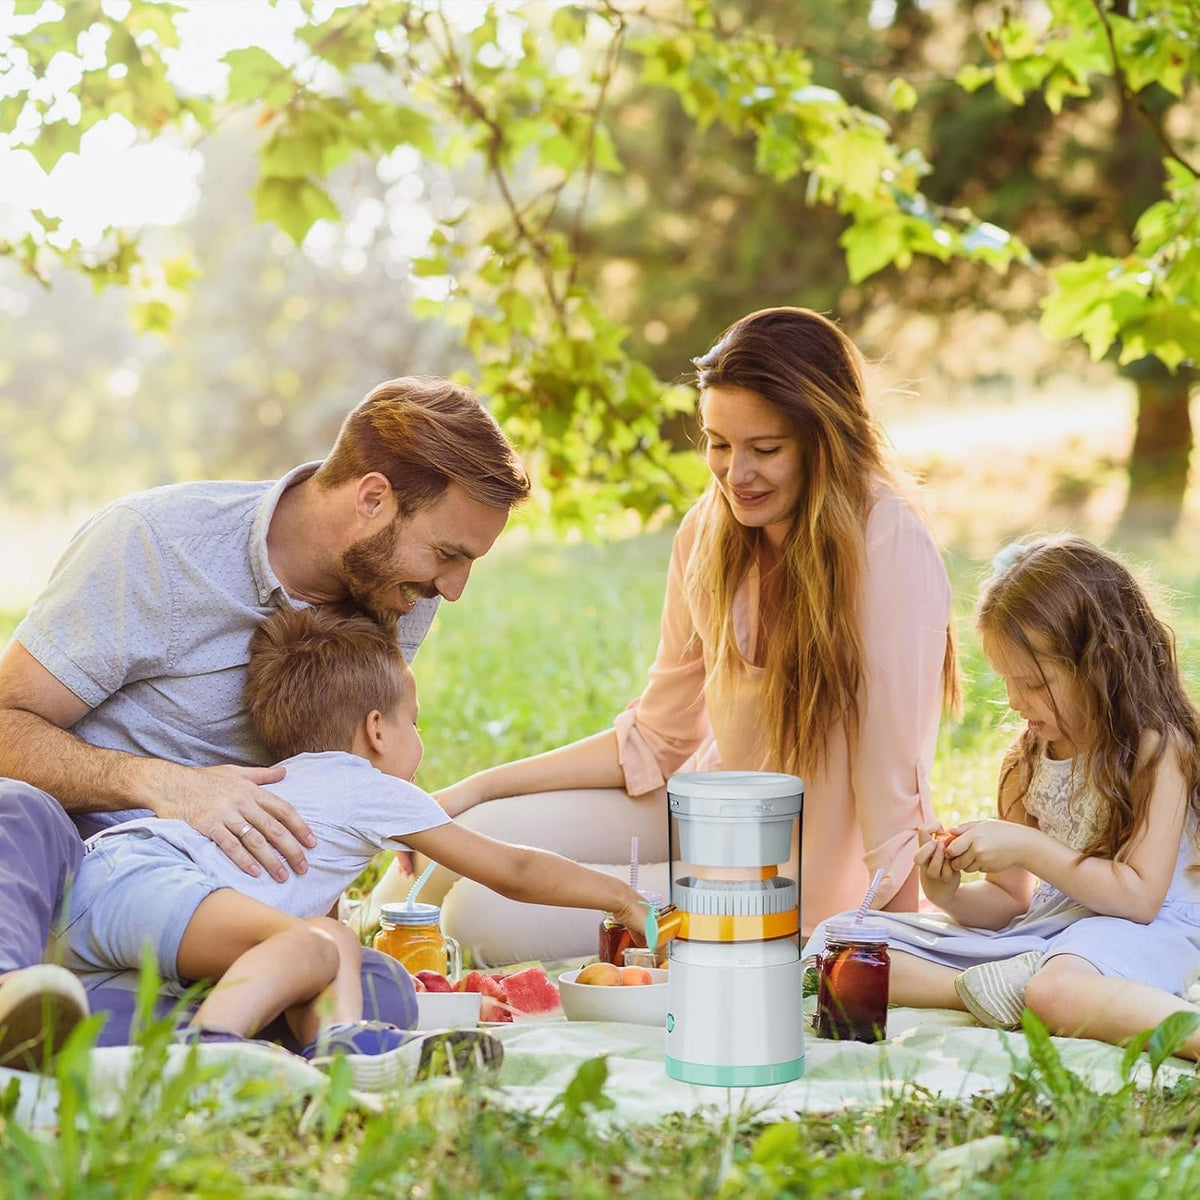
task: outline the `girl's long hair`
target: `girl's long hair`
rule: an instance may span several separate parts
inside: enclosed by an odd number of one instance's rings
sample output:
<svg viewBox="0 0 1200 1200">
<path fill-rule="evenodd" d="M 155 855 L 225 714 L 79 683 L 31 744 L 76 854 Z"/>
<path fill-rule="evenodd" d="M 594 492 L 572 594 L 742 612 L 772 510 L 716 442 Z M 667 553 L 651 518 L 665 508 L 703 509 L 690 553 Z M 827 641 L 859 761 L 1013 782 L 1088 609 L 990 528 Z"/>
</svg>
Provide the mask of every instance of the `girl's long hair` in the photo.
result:
<svg viewBox="0 0 1200 1200">
<path fill-rule="evenodd" d="M 804 478 L 799 504 L 779 565 L 781 602 L 770 618 L 761 718 L 772 767 L 804 775 L 822 759 L 831 729 L 840 723 L 851 740 L 856 736 L 863 651 L 858 592 L 863 572 L 866 522 L 880 484 L 902 490 L 900 473 L 890 464 L 880 429 L 866 404 L 861 359 L 856 347 L 835 324 L 813 311 L 797 308 L 774 308 L 752 313 L 732 325 L 706 354 L 693 360 L 699 392 L 712 387 L 745 389 L 784 413 L 800 440 Z M 714 479 L 699 505 L 697 539 L 685 574 L 689 594 L 703 596 L 710 606 L 715 633 L 713 685 L 718 703 L 722 683 L 741 668 L 732 619 L 734 597 L 756 557 L 763 531 L 739 524 Z M 948 631 L 943 670 L 944 696 L 951 707 L 958 702 L 958 680 L 952 631 Z"/>
<path fill-rule="evenodd" d="M 1117 859 L 1145 824 L 1157 769 L 1169 748 L 1177 752 L 1191 811 L 1200 817 L 1200 726 L 1179 674 L 1173 631 L 1154 614 L 1149 600 L 1129 570 L 1113 555 L 1079 536 L 1059 536 L 1035 540 L 1003 550 L 981 592 L 975 620 L 981 633 L 1027 654 L 1046 678 L 1040 664 L 1048 660 L 1060 666 L 1072 681 L 1078 728 L 1064 728 L 1052 692 L 1048 694 L 1064 735 L 1086 750 L 1082 754 L 1083 781 L 1105 801 L 1109 818 L 1083 853 Z M 1002 767 L 1001 793 L 1015 771 L 1009 793 L 1018 799 L 1026 794 L 1042 741 L 1026 730 Z M 1154 752 L 1141 761 L 1144 734 L 1159 734 Z"/>
</svg>

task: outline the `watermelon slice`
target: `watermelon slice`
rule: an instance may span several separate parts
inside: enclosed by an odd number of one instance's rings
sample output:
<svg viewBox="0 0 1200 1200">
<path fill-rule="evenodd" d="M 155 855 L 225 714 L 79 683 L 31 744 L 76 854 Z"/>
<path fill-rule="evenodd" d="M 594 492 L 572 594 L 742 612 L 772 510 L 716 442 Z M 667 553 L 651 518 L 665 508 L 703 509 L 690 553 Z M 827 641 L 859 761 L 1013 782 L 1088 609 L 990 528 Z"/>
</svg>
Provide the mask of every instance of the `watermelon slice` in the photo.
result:
<svg viewBox="0 0 1200 1200">
<path fill-rule="evenodd" d="M 492 976 L 476 971 L 471 971 L 460 981 L 459 990 L 467 992 L 477 992 L 482 994 L 480 1021 L 511 1022 L 512 1015 L 509 1009 L 504 985 Z"/>
<path fill-rule="evenodd" d="M 503 984 L 507 1000 L 515 1018 L 556 1014 L 561 1012 L 561 999 L 557 988 L 550 980 L 542 967 L 531 967 L 504 977 Z"/>
</svg>

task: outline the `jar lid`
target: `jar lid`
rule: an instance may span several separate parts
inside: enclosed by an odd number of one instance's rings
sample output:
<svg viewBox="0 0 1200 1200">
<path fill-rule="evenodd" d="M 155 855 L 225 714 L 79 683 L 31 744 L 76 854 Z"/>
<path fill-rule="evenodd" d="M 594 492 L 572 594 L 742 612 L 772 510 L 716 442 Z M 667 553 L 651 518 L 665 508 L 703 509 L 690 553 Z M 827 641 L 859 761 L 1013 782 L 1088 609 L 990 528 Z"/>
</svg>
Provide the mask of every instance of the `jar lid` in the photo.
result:
<svg viewBox="0 0 1200 1200">
<path fill-rule="evenodd" d="M 410 907 L 404 902 L 383 903 L 380 910 L 381 920 L 393 926 L 411 926 L 438 925 L 440 917 L 440 906 L 418 902 Z"/>
<path fill-rule="evenodd" d="M 852 918 L 830 919 L 825 926 L 826 942 L 852 943 L 856 944 L 877 943 L 887 944 L 889 940 L 888 928 L 883 922 L 870 920 L 856 921 Z"/>
</svg>

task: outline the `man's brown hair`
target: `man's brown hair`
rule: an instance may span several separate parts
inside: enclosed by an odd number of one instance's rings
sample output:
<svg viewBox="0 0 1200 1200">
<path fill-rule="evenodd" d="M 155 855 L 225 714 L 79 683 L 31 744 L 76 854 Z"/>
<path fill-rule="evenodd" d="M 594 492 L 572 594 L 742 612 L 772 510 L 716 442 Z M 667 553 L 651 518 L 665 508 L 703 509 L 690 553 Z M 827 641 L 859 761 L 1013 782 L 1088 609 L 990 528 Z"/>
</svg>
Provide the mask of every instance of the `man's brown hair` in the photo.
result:
<svg viewBox="0 0 1200 1200">
<path fill-rule="evenodd" d="M 331 452 L 314 477 L 321 486 L 331 488 L 373 472 L 381 473 L 390 483 L 402 516 L 408 517 L 438 499 L 452 482 L 460 486 L 472 499 L 487 506 L 508 510 L 528 496 L 530 485 L 525 469 L 494 418 L 471 391 L 450 381 L 434 378 L 402 377 L 379 384 L 347 415 Z"/>
<path fill-rule="evenodd" d="M 301 753 L 335 750 L 350 751 L 358 726 L 372 710 L 392 714 L 402 697 L 407 671 L 393 631 L 367 615 L 346 615 L 330 608 L 279 609 L 256 629 L 251 641 L 246 697 L 256 734 L 275 761 Z"/>
</svg>

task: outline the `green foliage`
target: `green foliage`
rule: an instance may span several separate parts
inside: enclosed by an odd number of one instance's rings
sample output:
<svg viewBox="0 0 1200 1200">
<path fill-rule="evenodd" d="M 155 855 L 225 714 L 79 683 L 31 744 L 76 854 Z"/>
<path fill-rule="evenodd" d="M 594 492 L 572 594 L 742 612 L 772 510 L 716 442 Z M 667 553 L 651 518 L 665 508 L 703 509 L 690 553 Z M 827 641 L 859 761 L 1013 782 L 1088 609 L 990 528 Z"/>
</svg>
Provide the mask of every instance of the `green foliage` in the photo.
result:
<svg viewBox="0 0 1200 1200">
<path fill-rule="evenodd" d="M 14 143 L 27 146 L 44 172 L 50 173 L 64 155 L 77 152 L 83 134 L 109 116 L 122 115 L 140 132 L 152 137 L 174 128 L 191 137 L 211 126 L 212 106 L 208 99 L 179 93 L 167 78 L 164 54 L 180 44 L 173 17 L 182 9 L 158 0 L 131 0 L 123 17 L 106 11 L 100 0 L 76 0 L 64 6 L 17 4 L 14 16 L 32 18 L 0 48 L 0 71 L 32 76 L 32 80 L 0 101 L 0 133 L 15 134 Z M 110 230 L 101 245 L 87 246 L 60 236 L 36 215 L 28 233 L 14 241 L 0 242 L 0 255 L 10 256 L 29 274 L 48 285 L 51 262 L 57 262 L 88 275 L 97 285 L 135 283 L 133 268 L 141 262 L 137 242 L 121 230 Z M 54 59 L 69 59 L 78 69 L 78 79 L 64 89 L 78 104 L 77 116 L 61 116 L 63 95 L 51 95 L 37 87 Z M 90 45 L 103 42 L 103 62 L 86 66 L 80 41 L 86 33 Z M 157 311 L 147 327 L 166 328 L 162 313 Z"/>
<path fill-rule="evenodd" d="M 560 1126 L 577 1129 L 591 1114 L 613 1109 L 616 1104 L 603 1090 L 608 1077 L 607 1060 L 602 1056 L 583 1063 L 562 1093 L 552 1101 L 547 1111 Z"/>
<path fill-rule="evenodd" d="M 1200 319 L 1194 303 L 1200 281 L 1200 192 L 1196 169 L 1165 133 L 1160 94 L 1182 99 L 1200 73 L 1200 10 L 1184 0 L 1156 0 L 1117 10 L 1091 0 L 1050 0 L 1047 20 L 1039 29 L 1022 8 L 1005 9 L 1003 22 L 989 42 L 996 61 L 986 66 L 967 65 L 959 74 L 959 83 L 970 91 L 990 81 L 1004 98 L 1019 106 L 1038 93 L 1053 113 L 1061 113 L 1065 98 L 1092 96 L 1099 78 L 1113 81 L 1124 105 L 1130 105 L 1152 128 L 1160 144 L 1166 175 L 1166 197 L 1147 208 L 1136 222 L 1132 252 L 1120 257 L 1096 254 L 1056 266 L 1050 273 L 1056 290 L 1043 301 L 1042 329 L 1050 338 L 1080 337 L 1097 360 L 1119 343 L 1121 364 L 1154 355 L 1173 370 L 1183 363 L 1200 359 Z"/>
<path fill-rule="evenodd" d="M 1057 290 L 1043 301 L 1042 329 L 1051 337 L 1080 336 L 1096 360 L 1101 357 L 1119 340 L 1121 364 L 1153 354 L 1173 370 L 1186 361 L 1200 361 L 1200 315 L 1194 298 L 1200 294 L 1200 179 L 1183 164 L 1169 159 L 1165 165 L 1168 174 L 1167 197 L 1146 210 L 1136 224 L 1134 251 L 1121 258 L 1091 254 L 1082 262 L 1063 264 L 1052 273 Z"/>
<path fill-rule="evenodd" d="M 902 1200 L 913 1195 L 921 1176 L 913 1163 L 888 1161 L 865 1150 L 847 1150 L 832 1156 L 813 1146 L 802 1125 L 795 1121 L 768 1126 L 753 1143 L 748 1159 L 732 1170 L 719 1194 L 721 1198 L 769 1196 L 798 1197 L 864 1194 L 884 1200 Z"/>
<path fill-rule="evenodd" d="M 662 426 L 693 403 L 687 388 L 670 387 L 629 353 L 630 331 L 580 267 L 601 202 L 618 194 L 625 165 L 613 122 L 618 98 L 637 90 L 677 100 L 697 142 L 748 147 L 751 172 L 774 187 L 797 186 L 796 203 L 835 210 L 849 278 L 857 283 L 889 267 L 972 259 L 1000 270 L 1033 260 L 1016 236 L 959 205 L 944 205 L 924 191 L 932 166 L 916 134 L 920 115 L 937 91 L 899 71 L 855 98 L 821 83 L 819 52 L 744 18 L 741 5 L 690 0 L 659 10 L 578 4 L 546 12 L 533 3 L 490 8 L 470 30 L 449 19 L 447 5 L 388 0 L 325 9 L 308 3 L 296 37 L 307 50 L 293 65 L 253 46 L 228 53 L 229 84 L 220 98 L 181 95 L 168 77 L 164 53 L 178 44 L 173 5 L 135 0 L 120 20 L 94 0 L 62 6 L 26 6 L 0 61 L 41 80 L 55 55 L 76 59 L 81 70 L 66 90 L 79 106 L 75 117 L 26 83 L 0 103 L 0 124 L 49 171 L 99 119 L 119 112 L 147 137 L 172 127 L 193 140 L 212 127 L 214 114 L 250 110 L 262 135 L 254 213 L 301 244 L 317 222 L 343 219 L 330 173 L 354 160 L 378 161 L 402 146 L 428 164 L 487 182 L 487 200 L 444 210 L 436 237 L 413 271 L 431 287 L 419 310 L 451 321 L 476 363 L 471 376 L 530 459 L 541 497 L 555 497 L 555 519 L 575 526 L 616 505 L 646 515 L 687 504 L 696 489 L 687 462 L 662 441 Z M 990 85 L 1009 103 L 1024 106 L 1035 93 L 1059 115 L 1111 81 L 1156 125 L 1171 172 L 1167 196 L 1142 214 L 1132 255 L 1082 257 L 1057 267 L 1042 326 L 1053 336 L 1083 338 L 1096 356 L 1119 340 L 1123 361 L 1154 354 L 1172 367 L 1194 358 L 1200 334 L 1192 297 L 1198 272 L 1196 175 L 1163 132 L 1158 96 L 1192 96 L 1199 39 L 1194 7 L 1183 0 L 1155 0 L 1121 16 L 1086 0 L 1053 0 L 1039 25 L 1024 7 L 1005 7 L 978 60 L 962 63 L 957 83 L 968 92 Z M 161 332 L 170 327 L 187 274 L 152 271 L 133 238 L 115 229 L 100 246 L 78 246 L 31 215 L 28 232 L 0 248 L 42 281 L 55 259 L 105 282 L 142 289 L 132 312 L 137 330 Z M 103 34 L 104 65 L 84 65 L 78 43 Z"/>
<path fill-rule="evenodd" d="M 163 1166 L 177 1156 L 177 1146 L 215 1113 L 223 1067 L 199 1064 L 194 1048 L 182 1059 L 175 1050 L 174 1030 L 179 1017 L 179 1007 L 163 1019 L 153 1015 L 161 983 L 148 956 L 142 967 L 134 1029 L 136 1049 L 120 1088 L 104 1077 L 92 1055 L 104 1018 L 95 1015 L 76 1027 L 53 1062 L 58 1099 L 57 1137 L 34 1137 L 0 1119 L 0 1146 L 7 1142 L 0 1171 L 0 1192 L 10 1197 L 106 1195 L 136 1198 L 150 1195 L 161 1185 Z M 189 1181 L 211 1189 L 208 1194 L 234 1195 L 237 1181 L 220 1162 L 213 1162 L 201 1175 L 191 1172 Z M 230 1090 L 226 1099 L 236 1099 L 240 1093 Z"/>
</svg>

